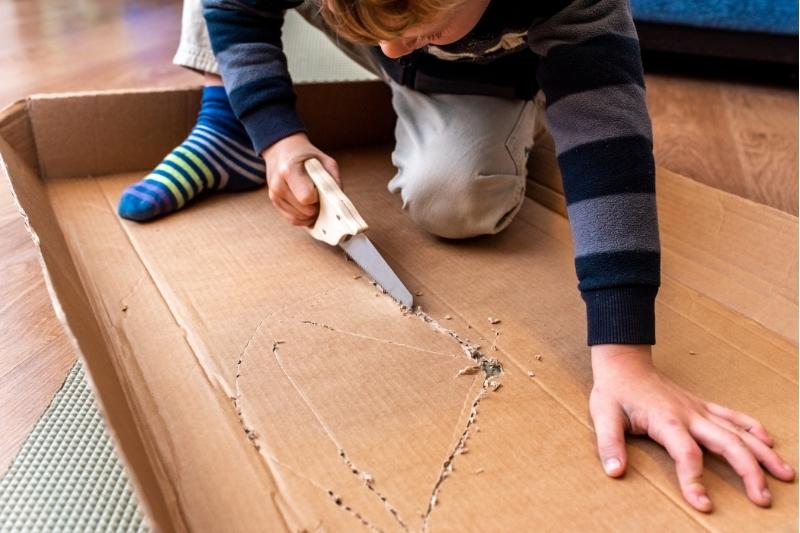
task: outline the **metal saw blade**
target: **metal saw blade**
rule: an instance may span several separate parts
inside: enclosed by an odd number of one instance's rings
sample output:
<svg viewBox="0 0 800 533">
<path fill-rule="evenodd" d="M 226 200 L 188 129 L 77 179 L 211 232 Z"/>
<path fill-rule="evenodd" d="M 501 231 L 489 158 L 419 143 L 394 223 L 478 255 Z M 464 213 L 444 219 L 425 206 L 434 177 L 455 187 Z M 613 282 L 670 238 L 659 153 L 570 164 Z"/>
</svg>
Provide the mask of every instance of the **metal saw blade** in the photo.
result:
<svg viewBox="0 0 800 533">
<path fill-rule="evenodd" d="M 340 246 L 380 287 L 401 304 L 409 308 L 413 307 L 413 296 L 387 263 L 365 234 L 360 233 L 341 243 Z"/>
</svg>

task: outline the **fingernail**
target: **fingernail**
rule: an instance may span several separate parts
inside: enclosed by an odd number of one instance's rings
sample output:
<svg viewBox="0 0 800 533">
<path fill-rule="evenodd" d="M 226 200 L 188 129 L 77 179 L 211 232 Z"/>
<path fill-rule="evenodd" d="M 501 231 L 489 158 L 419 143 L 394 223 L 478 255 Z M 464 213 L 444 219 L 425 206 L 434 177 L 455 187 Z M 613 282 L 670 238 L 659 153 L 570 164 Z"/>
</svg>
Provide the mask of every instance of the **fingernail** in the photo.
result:
<svg viewBox="0 0 800 533">
<path fill-rule="evenodd" d="M 771 494 L 769 490 L 769 489 L 766 488 L 762 490 L 762 495 L 764 499 L 771 499 Z"/>
<path fill-rule="evenodd" d="M 620 467 L 621 463 L 618 458 L 609 458 L 604 461 L 604 466 L 606 473 L 610 473 Z"/>
<path fill-rule="evenodd" d="M 783 468 L 788 472 L 793 472 L 793 468 L 788 464 L 787 463 L 783 463 Z"/>
<path fill-rule="evenodd" d="M 708 505 L 711 503 L 709 498 L 704 494 L 701 494 L 697 496 L 697 498 L 698 502 L 702 505 Z"/>
</svg>

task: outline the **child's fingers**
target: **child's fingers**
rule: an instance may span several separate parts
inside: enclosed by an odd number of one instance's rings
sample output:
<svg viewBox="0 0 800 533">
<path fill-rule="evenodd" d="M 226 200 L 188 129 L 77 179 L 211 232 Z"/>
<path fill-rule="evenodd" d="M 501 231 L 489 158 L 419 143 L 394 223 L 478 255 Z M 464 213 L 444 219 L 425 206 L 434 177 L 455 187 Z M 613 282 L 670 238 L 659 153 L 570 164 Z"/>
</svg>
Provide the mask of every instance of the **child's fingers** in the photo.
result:
<svg viewBox="0 0 800 533">
<path fill-rule="evenodd" d="M 618 477 L 625 473 L 626 463 L 625 430 L 625 421 L 622 409 L 616 401 L 600 396 L 592 396 L 590 403 L 590 411 L 596 435 L 598 452 L 605 471 L 609 476 Z"/>
<path fill-rule="evenodd" d="M 285 179 L 287 183 L 290 195 L 294 198 L 290 201 L 293 205 L 311 207 L 319 202 L 317 190 L 312 180 L 306 173 L 302 164 L 298 162 L 292 165 Z"/>
<path fill-rule="evenodd" d="M 320 154 L 319 158 L 323 166 L 334 179 L 338 183 L 339 187 L 343 189 L 343 185 L 340 178 L 339 173 L 338 163 L 332 158 L 324 154 Z"/>
<path fill-rule="evenodd" d="M 764 467 L 777 478 L 786 481 L 790 481 L 794 478 L 795 472 L 789 465 L 785 463 L 775 451 L 760 439 L 743 429 L 737 426 L 725 419 L 713 414 L 708 414 L 707 418 L 717 424 L 738 435 Z"/>
<path fill-rule="evenodd" d="M 703 453 L 695 440 L 681 423 L 674 419 L 662 419 L 653 422 L 648 429 L 649 436 L 658 442 L 664 447 L 675 462 L 677 475 L 682 493 L 686 501 L 696 509 L 703 512 L 710 512 L 714 506 L 708 496 L 702 480 L 703 470 Z"/>
<path fill-rule="evenodd" d="M 292 209 L 304 217 L 308 217 L 315 219 L 319 210 L 319 203 L 308 204 L 304 204 L 293 195 L 291 191 L 287 191 L 281 198 L 284 202 L 292 207 Z"/>
<path fill-rule="evenodd" d="M 280 214 L 292 224 L 299 226 L 310 226 L 315 220 L 315 216 L 309 216 L 300 212 L 283 198 L 277 198 L 273 202 Z"/>
<path fill-rule="evenodd" d="M 315 218 L 318 210 L 318 205 L 301 205 L 294 197 L 289 187 L 284 173 L 276 175 L 268 180 L 268 189 L 269 197 L 273 204 L 281 210 L 296 218 Z"/>
<path fill-rule="evenodd" d="M 766 478 L 762 469 L 753 454 L 738 435 L 702 417 L 698 416 L 693 419 L 689 428 L 692 435 L 709 450 L 724 457 L 738 475 L 742 476 L 748 498 L 758 505 L 766 507 L 771 504 L 771 496 L 767 488 Z"/>
<path fill-rule="evenodd" d="M 703 402 L 707 410 L 711 413 L 727 420 L 751 433 L 760 439 L 771 448 L 774 444 L 774 440 L 769 434 L 764 426 L 755 419 L 745 414 L 710 401 Z"/>
</svg>

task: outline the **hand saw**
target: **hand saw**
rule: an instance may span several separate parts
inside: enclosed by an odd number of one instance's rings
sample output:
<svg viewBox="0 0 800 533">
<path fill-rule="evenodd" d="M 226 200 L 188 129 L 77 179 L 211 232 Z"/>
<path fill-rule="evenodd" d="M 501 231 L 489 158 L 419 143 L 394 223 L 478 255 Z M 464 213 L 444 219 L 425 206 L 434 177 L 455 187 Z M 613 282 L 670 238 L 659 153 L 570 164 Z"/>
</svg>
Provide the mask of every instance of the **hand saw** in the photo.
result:
<svg viewBox="0 0 800 533">
<path fill-rule="evenodd" d="M 319 215 L 313 227 L 308 230 L 314 238 L 333 246 L 338 245 L 384 290 L 401 304 L 409 308 L 413 307 L 413 298 L 410 292 L 389 266 L 365 234 L 368 227 L 366 223 L 333 178 L 316 158 L 305 160 L 305 169 L 317 188 L 319 199 Z"/>
</svg>

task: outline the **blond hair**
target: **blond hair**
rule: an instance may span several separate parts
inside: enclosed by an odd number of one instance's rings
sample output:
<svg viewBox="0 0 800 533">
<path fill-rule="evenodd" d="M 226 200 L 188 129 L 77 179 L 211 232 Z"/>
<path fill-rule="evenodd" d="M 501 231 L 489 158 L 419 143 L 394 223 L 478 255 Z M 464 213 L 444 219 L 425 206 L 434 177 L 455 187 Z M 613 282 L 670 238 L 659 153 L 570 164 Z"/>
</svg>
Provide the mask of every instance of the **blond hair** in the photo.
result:
<svg viewBox="0 0 800 533">
<path fill-rule="evenodd" d="M 320 5 L 321 14 L 329 26 L 341 36 L 349 41 L 374 44 L 379 41 L 396 39 L 402 36 L 405 31 L 420 23 L 429 22 L 440 14 L 465 2 L 465 0 L 321 0 Z"/>
</svg>

